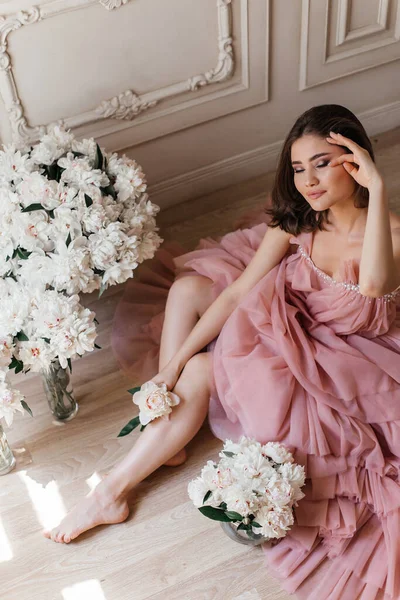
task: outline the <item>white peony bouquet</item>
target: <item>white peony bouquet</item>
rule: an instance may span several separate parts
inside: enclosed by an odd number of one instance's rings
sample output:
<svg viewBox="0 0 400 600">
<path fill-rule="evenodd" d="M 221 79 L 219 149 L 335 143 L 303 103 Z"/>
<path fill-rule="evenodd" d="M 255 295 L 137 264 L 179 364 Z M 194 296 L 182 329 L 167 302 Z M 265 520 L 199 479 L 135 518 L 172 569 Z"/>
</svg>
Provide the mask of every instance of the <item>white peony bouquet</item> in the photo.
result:
<svg viewBox="0 0 400 600">
<path fill-rule="evenodd" d="M 227 439 L 219 455 L 221 459 L 218 464 L 209 460 L 202 470 L 201 476 L 189 483 L 188 488 L 189 497 L 204 515 L 214 520 L 234 523 L 238 531 L 243 530 L 249 538 L 256 539 L 262 537 L 268 539 L 284 537 L 294 522 L 293 508 L 304 495 L 301 489 L 305 482 L 305 468 L 295 463 L 292 455 L 281 443 L 269 442 L 263 445 L 256 441 L 242 436 L 237 444 Z"/>
<path fill-rule="evenodd" d="M 16 409 L 29 409 L 21 395 L 12 391 L 4 376 L 8 368 L 20 372 L 47 370 L 56 359 L 65 369 L 72 359 L 96 348 L 95 313 L 80 304 L 79 294 L 99 290 L 100 296 L 108 286 L 125 282 L 141 262 L 153 256 L 163 240 L 158 235 L 155 220 L 159 207 L 149 201 L 146 191 L 146 181 L 140 166 L 130 158 L 107 153 L 92 139 L 77 141 L 72 133 L 54 125 L 36 146 L 19 150 L 11 145 L 0 150 L 0 290 L 2 307 L 0 318 L 0 417 L 7 416 L 9 424 Z"/>
</svg>

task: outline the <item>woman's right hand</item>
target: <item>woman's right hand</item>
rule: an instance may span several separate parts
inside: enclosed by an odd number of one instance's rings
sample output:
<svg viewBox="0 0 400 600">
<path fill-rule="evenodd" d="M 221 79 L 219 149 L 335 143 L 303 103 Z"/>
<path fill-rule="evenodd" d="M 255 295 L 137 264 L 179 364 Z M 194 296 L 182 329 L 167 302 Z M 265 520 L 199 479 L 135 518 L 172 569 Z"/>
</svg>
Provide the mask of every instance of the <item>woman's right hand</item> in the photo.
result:
<svg viewBox="0 0 400 600">
<path fill-rule="evenodd" d="M 165 383 L 167 387 L 168 391 L 172 391 L 176 384 L 180 376 L 181 370 L 171 365 L 168 365 L 163 369 L 155 376 L 150 380 L 157 384 Z"/>
</svg>

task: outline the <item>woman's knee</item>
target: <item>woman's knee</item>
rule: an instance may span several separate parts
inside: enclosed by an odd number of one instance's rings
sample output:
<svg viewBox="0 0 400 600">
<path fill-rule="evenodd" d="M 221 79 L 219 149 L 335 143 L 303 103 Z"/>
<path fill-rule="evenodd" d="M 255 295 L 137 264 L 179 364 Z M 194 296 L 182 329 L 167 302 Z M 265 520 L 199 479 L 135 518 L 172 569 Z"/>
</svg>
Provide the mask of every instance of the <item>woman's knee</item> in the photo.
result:
<svg viewBox="0 0 400 600">
<path fill-rule="evenodd" d="M 201 316 L 212 302 L 211 286 L 213 282 L 210 278 L 200 275 L 188 275 L 175 280 L 170 289 L 169 295 L 176 299 L 183 301 L 189 300 L 191 304 Z"/>
<path fill-rule="evenodd" d="M 209 381 L 211 366 L 211 352 L 200 352 L 191 357 L 187 362 L 184 368 L 185 374 L 191 378 L 197 379 L 204 378 L 204 380 Z"/>
</svg>

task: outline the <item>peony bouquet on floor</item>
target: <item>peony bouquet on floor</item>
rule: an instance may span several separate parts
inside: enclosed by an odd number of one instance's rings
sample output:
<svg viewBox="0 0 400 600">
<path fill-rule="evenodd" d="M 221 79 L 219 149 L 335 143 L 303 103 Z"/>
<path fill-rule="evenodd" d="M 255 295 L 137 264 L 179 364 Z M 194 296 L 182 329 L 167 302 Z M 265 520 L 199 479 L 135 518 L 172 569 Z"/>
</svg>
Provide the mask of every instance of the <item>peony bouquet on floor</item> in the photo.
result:
<svg viewBox="0 0 400 600">
<path fill-rule="evenodd" d="M 284 537 L 294 522 L 293 507 L 305 496 L 301 489 L 305 482 L 305 474 L 304 467 L 295 463 L 292 455 L 281 443 L 271 442 L 263 444 L 243 436 L 237 444 L 227 439 L 219 455 L 221 459 L 218 463 L 210 461 L 204 466 L 199 477 L 189 483 L 188 489 L 189 497 L 202 514 L 211 519 L 231 524 L 239 532 L 243 532 L 248 538 L 269 540 Z"/>
<path fill-rule="evenodd" d="M 108 154 L 92 139 L 77 141 L 71 133 L 58 126 L 53 126 L 35 146 L 20 150 L 10 145 L 0 150 L 0 291 L 2 306 L 0 318 L 0 417 L 5 416 L 9 424 L 15 410 L 29 409 L 20 394 L 12 389 L 5 376 L 8 368 L 17 372 L 45 371 L 58 362 L 64 369 L 71 365 L 71 360 L 95 349 L 96 329 L 95 313 L 81 305 L 79 295 L 99 290 L 100 296 L 108 286 L 122 283 L 132 276 L 139 264 L 153 256 L 163 240 L 158 236 L 155 217 L 160 208 L 149 201 L 143 172 L 136 162 L 124 155 Z"/>
</svg>

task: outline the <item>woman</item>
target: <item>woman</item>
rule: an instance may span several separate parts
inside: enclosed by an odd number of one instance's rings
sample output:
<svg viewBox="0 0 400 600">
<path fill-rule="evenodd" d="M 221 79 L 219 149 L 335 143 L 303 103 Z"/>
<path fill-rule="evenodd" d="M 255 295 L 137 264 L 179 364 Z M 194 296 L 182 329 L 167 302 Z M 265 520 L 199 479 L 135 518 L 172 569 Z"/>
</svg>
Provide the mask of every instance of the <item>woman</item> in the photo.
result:
<svg viewBox="0 0 400 600">
<path fill-rule="evenodd" d="M 122 522 L 128 516 L 127 493 L 162 464 L 179 464 L 185 461 L 185 446 L 199 430 L 209 410 L 210 426 L 217 437 L 234 439 L 243 434 L 263 442 L 278 440 L 294 450 L 295 460 L 305 466 L 307 475 L 306 496 L 295 511 L 297 524 L 276 546 L 265 546 L 268 565 L 284 582 L 284 588 L 310 600 L 400 598 L 400 539 L 400 330 L 396 323 L 400 265 L 400 219 L 389 212 L 384 182 L 375 164 L 371 144 L 360 122 L 350 111 L 336 104 L 311 108 L 298 118 L 283 146 L 273 191 L 269 227 L 264 222 L 250 229 L 236 231 L 174 261 L 185 275 L 176 279 L 168 295 L 160 346 L 159 371 L 152 381 L 163 382 L 182 399 L 167 422 L 157 418 L 144 431 L 128 455 L 89 496 L 56 529 L 45 534 L 56 542 L 68 542 L 97 524 Z M 310 585 L 307 579 L 326 558 L 328 564 L 322 575 Z"/>
</svg>

